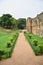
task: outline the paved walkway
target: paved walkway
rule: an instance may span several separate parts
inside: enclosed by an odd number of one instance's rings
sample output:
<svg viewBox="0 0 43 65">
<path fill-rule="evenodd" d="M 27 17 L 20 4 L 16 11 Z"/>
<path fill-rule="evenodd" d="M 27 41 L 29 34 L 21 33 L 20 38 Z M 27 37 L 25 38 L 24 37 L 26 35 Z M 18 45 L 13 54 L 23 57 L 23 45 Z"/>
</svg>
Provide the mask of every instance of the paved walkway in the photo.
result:
<svg viewBox="0 0 43 65">
<path fill-rule="evenodd" d="M 16 43 L 16 45 L 13 52 L 12 57 L 8 59 L 0 61 L 0 65 L 43 65 L 43 56 L 35 56 L 33 51 L 28 43 L 28 42 L 24 36 L 24 34 L 22 33 L 20 33 L 18 39 Z"/>
</svg>

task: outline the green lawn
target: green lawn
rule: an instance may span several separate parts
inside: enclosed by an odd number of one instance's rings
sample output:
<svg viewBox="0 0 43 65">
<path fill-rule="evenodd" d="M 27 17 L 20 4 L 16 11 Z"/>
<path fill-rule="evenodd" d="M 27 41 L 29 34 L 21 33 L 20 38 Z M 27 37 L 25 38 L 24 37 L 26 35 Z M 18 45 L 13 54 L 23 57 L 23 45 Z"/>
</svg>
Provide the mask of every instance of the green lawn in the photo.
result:
<svg viewBox="0 0 43 65">
<path fill-rule="evenodd" d="M 18 31 L 13 32 L 15 31 L 11 32 L 13 33 L 4 32 L 0 33 L 0 60 L 6 58 L 11 57 L 11 55 L 13 51 L 13 49 L 15 45 L 15 43 L 17 39 L 19 34 L 18 35 Z"/>
<path fill-rule="evenodd" d="M 36 55 L 43 55 L 43 38 L 41 38 L 38 36 L 33 34 L 29 34 L 25 32 L 24 34 L 31 46 Z"/>
</svg>

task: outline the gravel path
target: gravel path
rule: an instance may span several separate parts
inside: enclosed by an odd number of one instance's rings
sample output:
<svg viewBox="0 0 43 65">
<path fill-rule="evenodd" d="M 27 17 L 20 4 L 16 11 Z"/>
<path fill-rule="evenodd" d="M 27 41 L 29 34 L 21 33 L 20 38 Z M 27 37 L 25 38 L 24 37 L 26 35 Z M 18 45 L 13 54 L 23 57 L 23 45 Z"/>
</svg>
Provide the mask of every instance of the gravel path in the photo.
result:
<svg viewBox="0 0 43 65">
<path fill-rule="evenodd" d="M 43 56 L 35 56 L 33 51 L 29 44 L 28 43 L 28 42 L 24 36 L 24 34 L 22 33 L 20 33 L 18 39 L 16 43 L 16 46 L 15 47 L 11 58 L 0 61 L 0 65 L 43 65 Z"/>
</svg>

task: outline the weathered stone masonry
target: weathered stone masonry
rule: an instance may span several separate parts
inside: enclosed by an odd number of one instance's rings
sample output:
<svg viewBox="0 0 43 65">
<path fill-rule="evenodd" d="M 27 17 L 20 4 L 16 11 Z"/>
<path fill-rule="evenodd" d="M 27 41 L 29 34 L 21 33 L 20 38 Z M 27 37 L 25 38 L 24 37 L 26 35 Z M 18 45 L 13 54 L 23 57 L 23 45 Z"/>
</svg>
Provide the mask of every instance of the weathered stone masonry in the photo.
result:
<svg viewBox="0 0 43 65">
<path fill-rule="evenodd" d="M 29 17 L 30 18 L 27 18 L 26 24 L 26 28 L 28 32 L 28 33 L 32 33 L 40 36 L 41 37 L 43 37 L 43 18 L 41 17 L 42 15 L 38 16 L 37 17 L 33 19 Z M 41 14 L 42 14 L 42 13 L 41 12 Z"/>
</svg>

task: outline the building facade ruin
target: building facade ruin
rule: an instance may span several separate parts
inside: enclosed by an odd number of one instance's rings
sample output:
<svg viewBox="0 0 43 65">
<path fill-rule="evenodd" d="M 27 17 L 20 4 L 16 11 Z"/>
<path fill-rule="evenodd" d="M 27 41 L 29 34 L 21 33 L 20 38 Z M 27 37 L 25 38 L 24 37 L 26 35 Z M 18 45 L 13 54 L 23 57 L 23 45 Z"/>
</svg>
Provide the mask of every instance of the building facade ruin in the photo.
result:
<svg viewBox="0 0 43 65">
<path fill-rule="evenodd" d="M 40 14 L 36 16 L 38 17 L 33 18 L 29 18 L 31 17 L 27 18 L 26 24 L 26 28 L 28 32 L 28 33 L 32 33 L 40 36 L 41 37 L 43 37 L 43 13 Z"/>
</svg>

